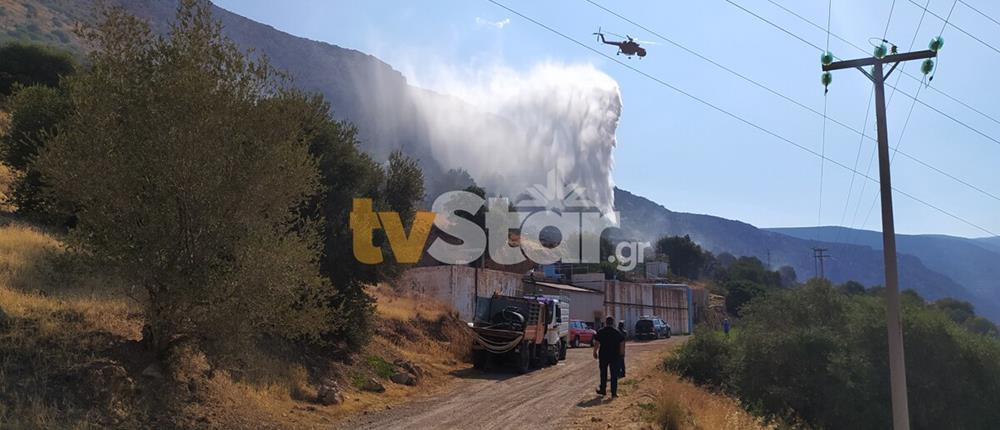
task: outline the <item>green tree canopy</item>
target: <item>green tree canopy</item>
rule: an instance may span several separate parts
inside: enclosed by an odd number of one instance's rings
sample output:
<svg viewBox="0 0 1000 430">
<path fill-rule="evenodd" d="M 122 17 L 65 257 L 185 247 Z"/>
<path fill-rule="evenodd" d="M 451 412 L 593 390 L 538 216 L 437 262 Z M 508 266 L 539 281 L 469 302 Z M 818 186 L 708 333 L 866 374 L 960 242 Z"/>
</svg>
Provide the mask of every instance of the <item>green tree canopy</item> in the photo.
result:
<svg viewBox="0 0 1000 430">
<path fill-rule="evenodd" d="M 320 266 L 323 274 L 335 288 L 325 299 L 335 317 L 326 334 L 328 339 L 342 341 L 347 349 L 357 349 L 367 341 L 372 329 L 373 301 L 364 288 L 379 282 L 390 281 L 400 273 L 400 266 L 395 264 L 384 231 L 374 231 L 373 244 L 381 249 L 385 257 L 383 263 L 376 265 L 364 264 L 356 260 L 351 246 L 352 238 L 349 221 L 354 198 L 371 198 L 376 210 L 390 210 L 399 212 L 405 225 L 410 223 L 423 196 L 423 176 L 415 161 L 398 152 L 391 154 L 388 165 L 384 168 L 358 149 L 359 145 L 356 129 L 350 124 L 334 121 L 324 115 L 317 118 L 310 141 L 310 151 L 319 161 L 320 179 L 323 191 L 311 199 L 304 212 L 305 219 L 320 222 L 323 242 Z"/>
<path fill-rule="evenodd" d="M 103 11 L 100 22 L 85 33 L 95 49 L 90 58 L 93 67 L 68 79 L 66 87 L 77 111 L 39 156 L 38 167 L 54 194 L 74 204 L 79 221 L 68 237 L 71 245 L 116 268 L 122 275 L 148 293 L 147 319 L 154 347 L 163 348 L 177 335 L 189 335 L 221 346 L 267 334 L 289 337 L 317 337 L 328 324 L 329 314 L 321 299 L 326 285 L 317 268 L 318 243 L 315 230 L 303 226 L 295 210 L 319 190 L 316 162 L 309 152 L 307 126 L 326 114 L 322 104 L 287 89 L 265 61 L 249 61 L 233 43 L 222 37 L 219 24 L 211 19 L 208 2 L 183 0 L 167 37 L 154 37 L 147 24 L 117 8 Z"/>
<path fill-rule="evenodd" d="M 678 236 L 663 237 L 656 242 L 656 251 L 660 254 L 668 257 L 669 261 L 669 268 L 670 272 L 676 275 L 691 279 L 697 279 L 701 274 L 705 264 L 709 261 L 709 253 L 705 251 L 687 235 L 682 237 Z"/>
<path fill-rule="evenodd" d="M 39 45 L 27 44 L 14 42 L 0 46 L 0 95 L 11 95 L 17 86 L 43 85 L 53 87 L 57 86 L 61 77 L 71 75 L 77 67 L 71 56 L 67 53 Z"/>
<path fill-rule="evenodd" d="M 814 428 L 891 428 L 888 358 L 886 335 L 885 303 L 883 297 L 865 294 L 849 295 L 824 280 L 813 279 L 801 288 L 775 290 L 743 307 L 739 328 L 729 339 L 703 330 L 696 331 L 696 338 L 682 346 L 674 359 L 668 360 L 668 367 L 697 382 L 711 385 L 736 397 L 751 411 L 763 416 L 784 418 Z M 905 345 L 911 421 L 914 428 L 992 428 L 1000 419 L 1000 390 L 1000 340 L 974 333 L 957 325 L 935 307 L 915 300 L 903 302 L 903 334 Z"/>
<path fill-rule="evenodd" d="M 61 89 L 37 84 L 21 88 L 14 94 L 9 103 L 11 114 L 10 130 L 0 140 L 0 161 L 22 173 L 13 187 L 13 202 L 21 213 L 37 214 L 44 211 L 44 199 L 42 195 L 39 175 L 32 165 L 35 158 L 47 141 L 55 135 L 59 125 L 65 121 L 72 112 L 72 104 L 67 93 Z"/>
</svg>

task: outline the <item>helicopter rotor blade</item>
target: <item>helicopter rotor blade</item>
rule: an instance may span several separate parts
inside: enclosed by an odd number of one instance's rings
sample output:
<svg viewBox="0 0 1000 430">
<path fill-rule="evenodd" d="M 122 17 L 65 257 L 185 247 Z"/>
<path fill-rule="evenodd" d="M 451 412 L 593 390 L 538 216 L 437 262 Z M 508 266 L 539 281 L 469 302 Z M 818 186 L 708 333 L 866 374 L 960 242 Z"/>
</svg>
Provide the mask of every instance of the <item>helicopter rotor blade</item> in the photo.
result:
<svg viewBox="0 0 1000 430">
<path fill-rule="evenodd" d="M 623 35 L 611 32 L 604 32 L 607 34 L 611 35 L 624 39 L 627 37 Z"/>
</svg>

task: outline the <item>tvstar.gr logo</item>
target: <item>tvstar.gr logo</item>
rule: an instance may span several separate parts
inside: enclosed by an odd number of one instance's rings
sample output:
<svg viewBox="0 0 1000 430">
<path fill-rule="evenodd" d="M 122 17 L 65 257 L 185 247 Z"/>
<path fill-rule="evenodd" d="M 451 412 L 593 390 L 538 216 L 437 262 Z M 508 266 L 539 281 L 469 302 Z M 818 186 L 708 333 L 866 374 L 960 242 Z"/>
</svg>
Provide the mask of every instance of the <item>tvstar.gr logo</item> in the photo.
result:
<svg viewBox="0 0 1000 430">
<path fill-rule="evenodd" d="M 620 226 L 618 212 L 606 213 L 593 209 L 597 206 L 583 197 L 583 188 L 574 185 L 561 187 L 550 172 L 548 186 L 537 185 L 529 189 L 523 198 L 512 205 L 508 198 L 485 198 L 468 191 L 449 191 L 435 199 L 430 212 L 418 211 L 407 235 L 399 213 L 388 211 L 374 211 L 372 199 L 354 198 L 350 221 L 353 237 L 353 253 L 358 261 L 368 264 L 380 264 L 384 258 L 381 249 L 373 245 L 374 231 L 383 229 L 397 263 L 414 263 L 419 261 L 433 226 L 457 240 L 448 241 L 438 236 L 426 249 L 429 255 L 443 264 L 467 264 L 478 259 L 487 251 L 491 260 L 502 265 L 513 265 L 529 260 L 535 264 L 570 263 L 599 263 L 601 250 L 600 238 L 606 229 Z M 630 271 L 643 261 L 643 251 L 650 245 L 645 242 L 622 241 L 614 246 L 614 254 L 607 257 L 608 262 L 616 263 L 619 270 Z M 485 207 L 485 219 L 482 226 L 470 218 Z M 519 240 L 510 240 L 515 234 Z"/>
</svg>

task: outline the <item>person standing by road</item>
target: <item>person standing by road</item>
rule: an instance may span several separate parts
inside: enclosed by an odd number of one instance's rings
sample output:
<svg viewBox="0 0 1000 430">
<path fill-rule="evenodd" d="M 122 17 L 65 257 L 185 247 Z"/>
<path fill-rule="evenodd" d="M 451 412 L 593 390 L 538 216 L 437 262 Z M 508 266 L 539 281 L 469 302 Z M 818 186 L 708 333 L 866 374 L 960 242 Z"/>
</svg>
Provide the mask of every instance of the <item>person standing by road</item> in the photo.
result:
<svg viewBox="0 0 1000 430">
<path fill-rule="evenodd" d="M 728 338 L 731 327 L 731 324 L 729 318 L 725 318 L 722 323 L 724 333 Z"/>
<path fill-rule="evenodd" d="M 620 378 L 625 378 L 626 374 L 625 365 L 625 350 L 624 346 L 621 350 L 619 361 Z M 618 326 L 618 330 L 622 336 L 622 340 L 623 344 L 627 340 L 628 334 L 625 325 L 624 321 L 619 321 Z"/>
<path fill-rule="evenodd" d="M 625 343 L 622 334 L 615 328 L 614 317 L 607 317 L 605 321 L 605 325 L 594 337 L 593 357 L 599 361 L 600 385 L 596 392 L 602 396 L 607 394 L 606 390 L 608 379 L 608 375 L 610 372 L 611 382 L 610 380 L 612 398 L 617 398 L 617 390 L 619 374 L 619 365 L 620 359 L 624 354 Z"/>
</svg>

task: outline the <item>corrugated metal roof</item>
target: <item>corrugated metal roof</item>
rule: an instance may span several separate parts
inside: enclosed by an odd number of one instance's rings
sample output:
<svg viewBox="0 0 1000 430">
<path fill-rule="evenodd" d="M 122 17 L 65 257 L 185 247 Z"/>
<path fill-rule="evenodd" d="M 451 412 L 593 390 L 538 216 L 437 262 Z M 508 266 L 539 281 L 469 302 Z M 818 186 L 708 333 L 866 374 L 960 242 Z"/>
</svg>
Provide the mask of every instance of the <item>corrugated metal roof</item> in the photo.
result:
<svg viewBox="0 0 1000 430">
<path fill-rule="evenodd" d="M 531 283 L 542 286 L 561 290 L 566 291 L 580 292 L 598 294 L 603 294 L 597 291 L 579 287 L 567 284 L 561 284 L 548 282 L 538 281 L 531 281 Z"/>
</svg>

